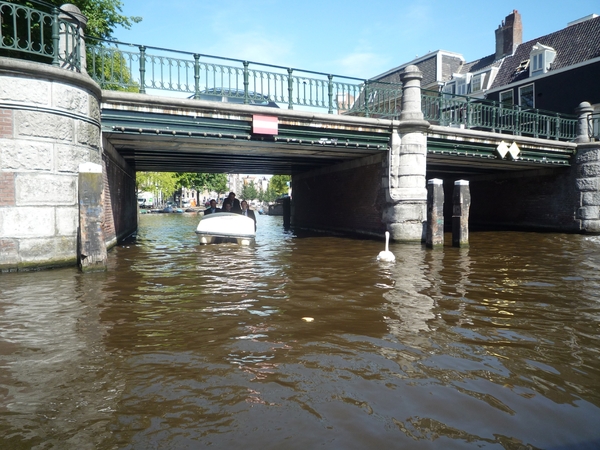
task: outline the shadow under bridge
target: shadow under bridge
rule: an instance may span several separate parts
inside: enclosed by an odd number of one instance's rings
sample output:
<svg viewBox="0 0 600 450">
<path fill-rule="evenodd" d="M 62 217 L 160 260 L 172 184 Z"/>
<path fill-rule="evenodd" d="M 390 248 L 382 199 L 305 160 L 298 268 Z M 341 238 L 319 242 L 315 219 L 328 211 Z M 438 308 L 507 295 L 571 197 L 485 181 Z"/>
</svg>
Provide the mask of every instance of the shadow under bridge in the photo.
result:
<svg viewBox="0 0 600 450">
<path fill-rule="evenodd" d="M 267 174 L 293 174 L 356 159 L 388 151 L 392 127 L 390 120 L 323 114 L 247 105 L 241 105 L 189 99 L 176 99 L 119 92 L 103 91 L 101 118 L 103 136 L 136 171 L 227 173 Z"/>
</svg>

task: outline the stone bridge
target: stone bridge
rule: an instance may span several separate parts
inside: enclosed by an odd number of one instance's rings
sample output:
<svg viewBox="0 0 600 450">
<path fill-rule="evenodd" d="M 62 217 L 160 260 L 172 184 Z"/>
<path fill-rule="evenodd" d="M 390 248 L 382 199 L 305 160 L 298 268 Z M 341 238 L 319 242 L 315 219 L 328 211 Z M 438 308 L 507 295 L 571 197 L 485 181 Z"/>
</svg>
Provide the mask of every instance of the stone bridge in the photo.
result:
<svg viewBox="0 0 600 450">
<path fill-rule="evenodd" d="M 403 75 L 402 112 L 397 120 L 316 113 L 188 99 L 177 99 L 138 94 L 104 91 L 84 73 L 8 58 L 0 58 L 0 270 L 7 271 L 77 264 L 81 201 L 78 191 L 79 166 L 87 162 L 101 166 L 104 180 L 103 211 L 99 216 L 103 243 L 109 247 L 137 230 L 136 171 L 171 171 L 292 174 L 292 226 L 300 228 L 378 236 L 389 230 L 394 241 L 424 241 L 426 220 L 427 179 L 442 179 L 448 200 L 456 180 L 468 180 L 472 199 L 470 226 L 600 233 L 600 144 L 588 140 L 584 124 L 588 109 L 582 104 L 580 134 L 574 143 L 434 125 L 424 120 L 420 102 L 420 72 L 410 65 Z M 452 217 L 451 205 L 447 204 L 444 215 Z M 269 130 L 260 129 L 266 119 Z"/>
</svg>

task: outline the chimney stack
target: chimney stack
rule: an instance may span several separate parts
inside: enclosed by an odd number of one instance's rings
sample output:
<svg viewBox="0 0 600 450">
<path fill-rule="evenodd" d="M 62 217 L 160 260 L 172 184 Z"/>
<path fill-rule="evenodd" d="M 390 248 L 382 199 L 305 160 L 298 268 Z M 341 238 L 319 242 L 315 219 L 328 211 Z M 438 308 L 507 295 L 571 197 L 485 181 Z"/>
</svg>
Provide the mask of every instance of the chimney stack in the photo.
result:
<svg viewBox="0 0 600 450">
<path fill-rule="evenodd" d="M 496 46 L 495 59 L 498 60 L 508 55 L 512 55 L 517 47 L 522 43 L 522 26 L 521 17 L 517 10 L 513 10 L 513 12 L 507 16 L 500 26 L 495 30 L 496 42 Z"/>
</svg>

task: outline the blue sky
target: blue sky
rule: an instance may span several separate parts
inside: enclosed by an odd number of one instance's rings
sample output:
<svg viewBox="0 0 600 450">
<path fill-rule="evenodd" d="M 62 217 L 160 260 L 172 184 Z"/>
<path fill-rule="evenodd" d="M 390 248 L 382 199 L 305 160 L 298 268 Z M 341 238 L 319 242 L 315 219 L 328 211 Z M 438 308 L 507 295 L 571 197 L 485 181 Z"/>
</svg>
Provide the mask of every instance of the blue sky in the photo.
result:
<svg viewBox="0 0 600 450">
<path fill-rule="evenodd" d="M 544 1 L 516 0 L 512 2 L 483 0 L 454 2 L 431 0 L 374 0 L 366 1 L 344 0 L 305 0 L 301 1 L 264 0 L 123 0 L 123 15 L 140 16 L 144 19 L 129 30 L 116 29 L 115 38 L 124 42 L 194 52 L 315 71 L 362 78 L 372 77 L 432 51 L 440 49 L 461 53 L 468 62 L 495 52 L 494 31 L 514 8 L 521 13 L 523 25 L 523 42 L 564 28 L 569 22 L 593 13 L 600 14 L 600 2 L 596 0 L 548 0 Z"/>
</svg>

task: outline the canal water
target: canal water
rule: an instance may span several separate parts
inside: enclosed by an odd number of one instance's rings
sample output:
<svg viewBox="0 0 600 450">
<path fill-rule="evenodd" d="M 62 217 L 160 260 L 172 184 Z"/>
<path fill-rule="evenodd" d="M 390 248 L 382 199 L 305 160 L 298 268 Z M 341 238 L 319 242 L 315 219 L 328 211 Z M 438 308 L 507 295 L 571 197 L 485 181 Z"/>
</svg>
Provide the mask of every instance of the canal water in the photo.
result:
<svg viewBox="0 0 600 450">
<path fill-rule="evenodd" d="M 470 248 L 429 250 L 419 245 L 391 244 L 397 262 L 390 264 L 375 260 L 384 242 L 284 231 L 280 217 L 259 216 L 256 244 L 247 248 L 231 244 L 198 246 L 194 232 L 199 217 L 186 214 L 141 215 L 138 238 L 110 251 L 108 272 L 82 275 L 74 268 L 0 275 L 0 449 L 235 449 L 596 449 L 600 447 L 600 236 L 503 232 L 471 233 Z"/>
</svg>

